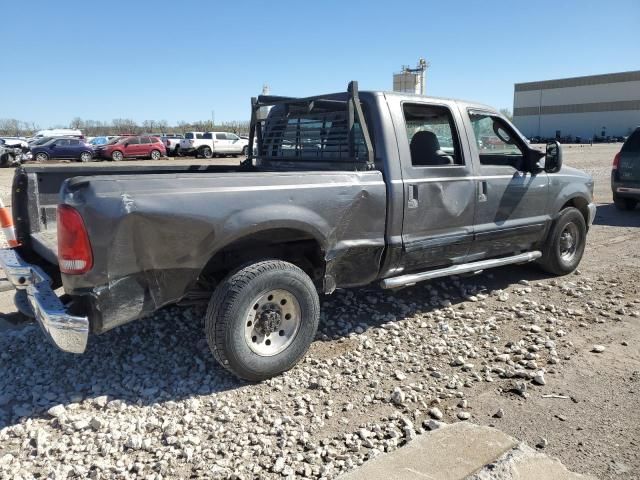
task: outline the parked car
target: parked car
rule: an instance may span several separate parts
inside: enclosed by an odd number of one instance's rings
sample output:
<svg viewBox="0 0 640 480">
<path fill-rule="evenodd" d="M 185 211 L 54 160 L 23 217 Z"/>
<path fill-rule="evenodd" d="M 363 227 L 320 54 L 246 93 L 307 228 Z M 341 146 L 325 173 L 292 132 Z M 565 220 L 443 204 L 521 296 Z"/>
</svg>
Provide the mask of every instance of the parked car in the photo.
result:
<svg viewBox="0 0 640 480">
<path fill-rule="evenodd" d="M 41 145 L 33 146 L 30 148 L 33 157 L 36 161 L 43 162 L 52 159 L 70 159 L 83 162 L 88 162 L 93 159 L 94 153 L 92 146 L 77 138 L 53 138 L 48 142 Z"/>
<path fill-rule="evenodd" d="M 18 137 L 0 137 L 0 141 L 4 145 L 8 147 L 16 147 L 28 149 L 29 145 L 25 138 Z"/>
<path fill-rule="evenodd" d="M 25 155 L 20 147 L 8 146 L 0 142 L 0 167 L 8 167 L 20 164 L 24 160 L 28 159 L 23 155 Z"/>
<path fill-rule="evenodd" d="M 207 158 L 218 156 L 232 155 L 237 156 L 247 156 L 249 152 L 248 141 L 233 133 L 225 132 L 188 132 L 180 143 L 180 152 L 187 154 L 193 154 Z"/>
<path fill-rule="evenodd" d="M 180 152 L 180 142 L 184 139 L 184 135 L 180 134 L 165 134 L 160 138 L 166 147 L 167 155 L 179 156 Z"/>
<path fill-rule="evenodd" d="M 92 138 L 87 142 L 95 147 L 102 145 L 105 145 L 115 138 L 118 138 L 115 136 L 98 136 Z"/>
<path fill-rule="evenodd" d="M 32 139 L 37 139 L 43 137 L 59 137 L 76 138 L 83 139 L 84 137 L 82 131 L 77 129 L 47 129 L 36 132 Z"/>
<path fill-rule="evenodd" d="M 302 358 L 315 337 L 320 315 L 319 292 L 329 294 L 338 288 L 360 287 L 378 281 L 382 288 L 393 289 L 453 274 L 472 273 L 494 267 L 535 261 L 554 276 L 574 272 L 584 252 L 588 228 L 595 216 L 592 177 L 562 164 L 562 148 L 557 141 L 547 145 L 546 154 L 530 147 L 514 126 L 496 110 L 476 103 L 387 92 L 359 92 L 354 81 L 344 93 L 298 99 L 262 96 L 252 106 L 251 139 L 260 131 L 256 158 L 252 156 L 238 166 L 209 165 L 153 166 L 130 169 L 79 167 L 53 171 L 36 165 L 19 167 L 14 180 L 13 205 L 20 250 L 1 250 L 0 260 L 8 278 L 27 297 L 37 318 L 52 342 L 66 352 L 83 353 L 90 333 L 99 334 L 142 317 L 169 304 L 200 299 L 209 304 L 205 319 L 206 336 L 215 359 L 238 376 L 255 382 L 288 370 Z M 494 148 L 479 147 L 479 139 L 491 131 L 502 143 Z M 257 110 L 272 105 L 266 120 L 257 119 Z M 52 291 L 62 284 L 66 294 L 60 302 Z M 59 206 L 50 200 L 59 188 Z M 285 140 L 296 148 L 282 148 Z"/>
<path fill-rule="evenodd" d="M 622 146 L 620 152 L 615 155 L 613 162 L 611 177 L 611 184 L 613 195 L 613 199 L 617 208 L 624 210 L 634 210 L 640 200 L 640 127 L 638 127 L 626 140 Z"/>
<path fill-rule="evenodd" d="M 115 138 L 105 145 L 96 147 L 96 157 L 118 161 L 127 158 L 143 157 L 157 160 L 166 155 L 166 148 L 159 138 L 147 136 L 126 136 Z"/>
</svg>

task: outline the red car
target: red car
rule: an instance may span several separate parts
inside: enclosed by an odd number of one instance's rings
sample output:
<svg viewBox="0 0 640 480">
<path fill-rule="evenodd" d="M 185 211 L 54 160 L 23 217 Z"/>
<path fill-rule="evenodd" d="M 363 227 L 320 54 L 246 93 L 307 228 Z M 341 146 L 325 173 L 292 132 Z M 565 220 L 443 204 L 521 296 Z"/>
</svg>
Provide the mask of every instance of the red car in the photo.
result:
<svg viewBox="0 0 640 480">
<path fill-rule="evenodd" d="M 123 136 L 115 139 L 104 145 L 100 146 L 95 149 L 95 156 L 112 160 L 118 161 L 124 158 L 135 157 L 152 158 L 150 159 L 157 160 L 166 155 L 166 147 L 158 137 L 148 136 Z"/>
</svg>

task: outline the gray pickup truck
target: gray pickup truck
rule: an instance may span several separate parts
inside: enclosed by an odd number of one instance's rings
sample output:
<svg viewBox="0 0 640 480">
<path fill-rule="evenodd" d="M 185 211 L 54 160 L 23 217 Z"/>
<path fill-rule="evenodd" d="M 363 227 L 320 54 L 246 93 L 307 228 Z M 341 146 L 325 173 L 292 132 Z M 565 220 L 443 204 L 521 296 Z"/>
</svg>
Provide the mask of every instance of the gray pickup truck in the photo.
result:
<svg viewBox="0 0 640 480">
<path fill-rule="evenodd" d="M 245 162 L 236 167 L 184 165 L 130 167 L 76 166 L 26 166 L 17 170 L 13 188 L 13 217 L 21 248 L 1 250 L 0 260 L 8 278 L 17 289 L 16 302 L 22 311 L 34 314 L 47 336 L 64 352 L 83 353 L 90 333 L 99 334 L 142 317 L 166 305 L 197 301 L 208 302 L 205 332 L 215 359 L 238 376 L 255 382 L 288 370 L 302 358 L 315 336 L 319 319 L 319 294 L 378 282 L 383 289 L 395 289 L 446 275 L 476 272 L 493 267 L 537 261 L 544 270 L 558 276 L 575 270 L 583 255 L 588 227 L 594 219 L 593 182 L 588 175 L 563 165 L 560 144 L 547 144 L 546 153 L 533 149 L 509 121 L 490 107 L 469 102 L 385 92 L 359 92 L 353 81 L 346 92 L 305 98 L 264 96 L 252 99 L 250 143 L 258 146 Z M 63 285 L 65 294 L 58 297 L 53 291 Z"/>
</svg>

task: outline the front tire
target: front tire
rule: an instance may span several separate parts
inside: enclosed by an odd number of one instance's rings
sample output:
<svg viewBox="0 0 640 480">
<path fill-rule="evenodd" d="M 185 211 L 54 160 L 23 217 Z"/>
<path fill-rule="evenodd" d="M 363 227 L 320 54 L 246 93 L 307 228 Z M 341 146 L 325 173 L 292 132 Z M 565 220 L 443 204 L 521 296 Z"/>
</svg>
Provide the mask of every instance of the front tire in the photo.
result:
<svg viewBox="0 0 640 480">
<path fill-rule="evenodd" d="M 242 156 L 247 157 L 248 155 L 248 146 L 244 146 L 242 150 Z"/>
<path fill-rule="evenodd" d="M 36 153 L 35 160 L 38 162 L 45 162 L 49 160 L 49 155 L 45 153 L 41 152 L 37 154 Z"/>
<path fill-rule="evenodd" d="M 565 275 L 574 271 L 578 266 L 583 255 L 586 244 L 586 223 L 584 218 L 580 211 L 573 207 L 568 207 L 561 211 L 558 218 L 553 225 L 543 248 L 543 255 L 539 261 L 540 266 L 546 271 L 555 275 Z"/>
<path fill-rule="evenodd" d="M 614 196 L 614 203 L 617 209 L 622 210 L 633 210 L 636 208 L 638 201 L 634 199 L 629 198 L 625 198 Z"/>
<path fill-rule="evenodd" d="M 210 301 L 205 318 L 205 329 L 209 345 L 215 358 L 222 366 L 241 378 L 251 381 L 260 381 L 277 375 L 290 369 L 304 356 L 315 336 L 319 320 L 319 298 L 312 280 L 298 267 L 290 263 L 277 260 L 266 260 L 242 267 L 231 273 L 216 289 Z"/>
<path fill-rule="evenodd" d="M 116 150 L 112 153 L 111 157 L 113 161 L 121 161 L 123 160 L 123 156 L 122 152 Z"/>
</svg>

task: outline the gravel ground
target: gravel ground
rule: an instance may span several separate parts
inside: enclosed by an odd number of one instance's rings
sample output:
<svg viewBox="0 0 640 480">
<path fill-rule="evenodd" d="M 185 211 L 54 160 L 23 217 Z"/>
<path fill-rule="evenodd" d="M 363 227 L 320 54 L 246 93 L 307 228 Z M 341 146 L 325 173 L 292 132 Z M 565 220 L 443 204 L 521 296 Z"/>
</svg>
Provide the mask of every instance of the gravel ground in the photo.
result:
<svg viewBox="0 0 640 480">
<path fill-rule="evenodd" d="M 596 179 L 596 198 L 601 205 L 579 273 L 552 279 L 532 266 L 497 269 L 477 276 L 434 281 L 392 293 L 375 288 L 341 291 L 324 299 L 320 332 L 304 361 L 288 373 L 259 385 L 238 381 L 215 363 L 204 339 L 201 309 L 167 308 L 150 317 L 91 339 L 88 350 L 82 357 L 63 354 L 48 344 L 35 324 L 7 329 L 0 336 L 0 478 L 199 478 L 334 478 L 384 451 L 393 450 L 442 422 L 470 421 L 493 425 L 560 460 L 570 469 L 604 478 L 639 478 L 640 413 L 636 404 L 640 387 L 640 296 L 638 290 L 640 212 L 619 212 L 612 208 L 608 180 L 610 162 L 619 144 L 565 148 L 565 162 L 588 170 Z M 8 315 L 11 306 L 0 307 Z"/>
</svg>

